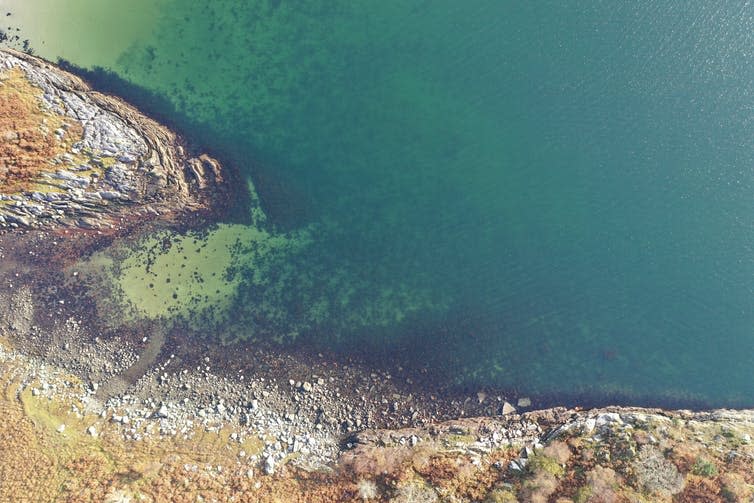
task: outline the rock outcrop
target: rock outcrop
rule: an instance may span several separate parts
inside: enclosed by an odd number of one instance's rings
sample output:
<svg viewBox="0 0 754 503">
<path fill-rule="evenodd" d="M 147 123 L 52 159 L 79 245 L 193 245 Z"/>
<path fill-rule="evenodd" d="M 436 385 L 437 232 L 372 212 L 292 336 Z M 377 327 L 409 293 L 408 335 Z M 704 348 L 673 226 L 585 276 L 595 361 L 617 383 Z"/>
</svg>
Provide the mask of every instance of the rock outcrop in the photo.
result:
<svg viewBox="0 0 754 503">
<path fill-rule="evenodd" d="M 498 417 L 472 418 L 440 423 L 426 428 L 362 431 L 351 438 L 340 458 L 340 468 L 362 484 L 371 483 L 375 490 L 371 501 L 439 501 L 501 503 L 527 502 L 582 503 L 717 502 L 750 502 L 754 496 L 754 445 L 754 412 L 749 410 L 677 411 L 623 407 L 609 407 L 604 409 L 583 410 L 558 408 Z"/>
<path fill-rule="evenodd" d="M 183 212 L 208 208 L 224 183 L 219 163 L 208 156 L 189 157 L 175 134 L 117 98 L 94 91 L 82 80 L 38 58 L 10 50 L 0 50 L 0 230 L 62 226 L 107 230 L 158 217 L 172 219 Z"/>
</svg>

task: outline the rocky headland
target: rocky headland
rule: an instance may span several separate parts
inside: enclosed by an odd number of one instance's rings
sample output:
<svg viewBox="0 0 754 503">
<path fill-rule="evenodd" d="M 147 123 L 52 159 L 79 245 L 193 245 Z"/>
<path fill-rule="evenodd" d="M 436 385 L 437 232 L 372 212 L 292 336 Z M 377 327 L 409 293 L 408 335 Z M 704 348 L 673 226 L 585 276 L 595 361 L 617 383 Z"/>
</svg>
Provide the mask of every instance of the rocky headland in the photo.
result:
<svg viewBox="0 0 754 503">
<path fill-rule="evenodd" d="M 401 367 L 377 368 L 355 358 L 263 344 L 238 343 L 229 348 L 192 335 L 190 327 L 153 320 L 125 321 L 97 310 L 95 298 L 108 294 L 83 278 L 76 259 L 112 242 L 164 225 L 194 225 L 198 213 L 208 222 L 226 198 L 228 172 L 210 156 L 192 153 L 179 137 L 119 99 L 94 92 L 85 82 L 42 60 L 14 51 L 0 51 L 0 414 L 0 501 L 193 502 L 201 501 L 302 502 L 370 501 L 397 502 L 752 502 L 754 483 L 754 412 L 721 410 L 700 412 L 616 407 L 589 410 L 558 408 L 539 410 L 537 400 L 490 390 L 452 390 Z"/>
<path fill-rule="evenodd" d="M 179 212 L 207 209 L 223 182 L 220 166 L 215 160 L 205 155 L 189 158 L 176 135 L 119 99 L 96 92 L 80 79 L 42 60 L 22 53 L 5 50 L 0 52 L 0 229 L 69 227 L 110 230 L 159 216 L 175 217 Z"/>
</svg>

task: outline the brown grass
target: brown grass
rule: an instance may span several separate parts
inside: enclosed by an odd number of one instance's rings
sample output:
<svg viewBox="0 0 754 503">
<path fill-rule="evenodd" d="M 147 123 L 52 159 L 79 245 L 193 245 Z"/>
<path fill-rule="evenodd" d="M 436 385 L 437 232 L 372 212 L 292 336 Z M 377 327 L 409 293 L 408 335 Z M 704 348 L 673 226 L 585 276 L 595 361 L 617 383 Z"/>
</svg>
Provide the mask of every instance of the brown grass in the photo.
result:
<svg viewBox="0 0 754 503">
<path fill-rule="evenodd" d="M 4 193 L 18 192 L 28 188 L 38 178 L 40 173 L 53 170 L 50 159 L 67 152 L 71 142 L 79 141 L 83 133 L 82 126 L 71 119 L 62 117 L 45 109 L 41 99 L 42 90 L 32 84 L 21 70 L 12 69 L 0 74 L 0 186 Z M 67 130 L 62 142 L 56 137 L 55 130 L 66 124 Z"/>
</svg>

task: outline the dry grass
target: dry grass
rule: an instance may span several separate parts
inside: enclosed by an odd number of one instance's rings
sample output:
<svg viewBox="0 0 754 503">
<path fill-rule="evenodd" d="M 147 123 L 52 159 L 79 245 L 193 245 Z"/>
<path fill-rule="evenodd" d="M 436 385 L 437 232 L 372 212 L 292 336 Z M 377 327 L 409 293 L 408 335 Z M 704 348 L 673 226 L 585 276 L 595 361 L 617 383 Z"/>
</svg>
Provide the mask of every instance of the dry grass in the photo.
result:
<svg viewBox="0 0 754 503">
<path fill-rule="evenodd" d="M 648 493 L 656 494 L 661 496 L 677 494 L 683 490 L 684 486 L 684 478 L 673 463 L 666 459 L 658 449 L 652 446 L 646 445 L 640 451 L 639 455 L 633 464 L 633 469 L 639 486 Z"/>
<path fill-rule="evenodd" d="M 0 74 L 0 185 L 5 193 L 19 192 L 34 184 L 41 172 L 53 170 L 49 160 L 67 152 L 72 142 L 80 140 L 84 131 L 80 123 L 45 110 L 41 100 L 42 90 L 32 85 L 21 70 L 12 69 Z M 62 141 L 54 134 L 57 129 L 65 126 L 66 131 Z"/>
</svg>

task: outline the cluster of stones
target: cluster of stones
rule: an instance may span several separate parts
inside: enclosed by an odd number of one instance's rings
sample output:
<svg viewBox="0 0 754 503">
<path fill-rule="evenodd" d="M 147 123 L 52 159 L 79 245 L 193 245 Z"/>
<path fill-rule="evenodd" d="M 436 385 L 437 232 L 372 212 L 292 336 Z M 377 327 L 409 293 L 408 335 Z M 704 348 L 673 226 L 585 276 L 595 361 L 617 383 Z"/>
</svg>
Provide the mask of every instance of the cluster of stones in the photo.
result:
<svg viewBox="0 0 754 503">
<path fill-rule="evenodd" d="M 0 228 L 70 226 L 91 229 L 106 229 L 117 227 L 127 219 L 132 221 L 187 209 L 198 209 L 207 203 L 203 192 L 211 182 L 221 182 L 219 165 L 206 155 L 196 159 L 187 158 L 175 135 L 118 99 L 92 91 L 83 81 L 39 59 L 3 49 L 0 53 L 0 194 Z M 23 116 L 24 128 L 19 132 L 19 116 Z"/>
<path fill-rule="evenodd" d="M 227 459 L 219 465 L 186 458 L 181 477 L 211 476 L 213 481 L 231 480 L 253 492 L 278 480 L 283 488 L 286 476 L 297 477 L 299 468 L 330 471 L 332 478 L 308 489 L 325 491 L 331 484 L 340 484 L 342 499 L 311 499 L 307 501 L 551 501 L 560 502 L 643 501 L 751 501 L 752 475 L 754 411 L 671 411 L 619 407 L 584 411 L 561 408 L 486 417 L 466 418 L 407 428 L 356 431 L 344 438 L 328 428 L 318 429 L 301 413 L 284 413 L 283 403 L 293 401 L 284 392 L 287 386 L 255 378 L 244 402 L 220 398 L 220 391 L 232 384 L 203 372 L 186 371 L 174 376 L 160 367 L 147 379 L 156 383 L 150 400 L 125 395 L 102 404 L 95 398 L 99 384 L 78 382 L 60 370 L 0 345 L 0 368 L 15 379 L 14 393 L 33 409 L 67 400 L 71 410 L 54 417 L 59 421 L 49 423 L 57 439 L 115 442 L 118 432 L 131 450 L 158 439 L 169 442 L 181 439 L 201 441 L 202 431 L 217 436 Z M 323 399 L 330 380 L 288 381 L 297 403 Z M 287 501 L 296 499 L 257 496 L 254 501 Z M 191 391 L 204 389 L 208 396 L 194 395 Z M 183 398 L 170 392 L 180 388 Z"/>
</svg>

